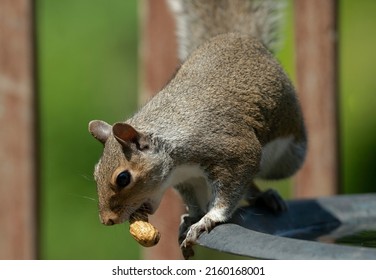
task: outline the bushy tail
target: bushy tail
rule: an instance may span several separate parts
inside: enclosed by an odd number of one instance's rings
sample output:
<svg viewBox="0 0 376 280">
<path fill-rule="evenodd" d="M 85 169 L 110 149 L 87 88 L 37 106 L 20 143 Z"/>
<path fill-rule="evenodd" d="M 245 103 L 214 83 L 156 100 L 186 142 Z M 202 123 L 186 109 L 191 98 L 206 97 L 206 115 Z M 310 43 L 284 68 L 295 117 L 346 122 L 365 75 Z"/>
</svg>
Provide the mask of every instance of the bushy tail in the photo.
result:
<svg viewBox="0 0 376 280">
<path fill-rule="evenodd" d="M 274 51 L 279 42 L 278 37 L 280 22 L 282 18 L 282 11 L 285 1 L 281 0 L 168 0 L 171 9 L 175 15 L 177 28 L 177 32 L 179 43 L 179 58 L 183 61 L 198 46 L 212 37 L 219 34 L 233 32 L 250 35 L 261 41 L 269 50 Z"/>
</svg>

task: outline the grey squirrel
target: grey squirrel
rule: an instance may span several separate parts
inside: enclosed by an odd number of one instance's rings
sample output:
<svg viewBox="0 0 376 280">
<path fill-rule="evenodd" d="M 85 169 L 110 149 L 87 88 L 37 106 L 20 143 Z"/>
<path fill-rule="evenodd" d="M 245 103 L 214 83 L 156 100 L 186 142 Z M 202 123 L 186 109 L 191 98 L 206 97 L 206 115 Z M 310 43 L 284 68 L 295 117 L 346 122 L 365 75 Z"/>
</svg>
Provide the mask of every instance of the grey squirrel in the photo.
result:
<svg viewBox="0 0 376 280">
<path fill-rule="evenodd" d="M 293 86 L 282 68 L 268 49 L 276 40 L 275 30 L 279 13 L 279 1 L 267 0 L 170 0 L 169 4 L 175 16 L 178 30 L 179 54 L 182 64 L 171 81 L 130 119 L 111 125 L 103 121 L 95 120 L 89 123 L 89 132 L 104 145 L 103 155 L 95 167 L 94 176 L 97 183 L 100 219 L 103 224 L 108 225 L 123 223 L 140 208 L 152 215 L 156 211 L 166 189 L 171 186 L 180 193 L 189 213 L 183 217 L 179 232 L 179 241 L 184 257 L 188 259 L 193 253 L 192 247 L 202 233 L 229 219 L 243 198 L 252 203 L 259 200 L 275 211 L 285 211 L 285 204 L 275 191 L 268 190 L 262 193 L 254 183 L 254 178 L 271 179 L 281 179 L 293 175 L 303 163 L 306 151 L 306 136 L 302 114 Z"/>
</svg>

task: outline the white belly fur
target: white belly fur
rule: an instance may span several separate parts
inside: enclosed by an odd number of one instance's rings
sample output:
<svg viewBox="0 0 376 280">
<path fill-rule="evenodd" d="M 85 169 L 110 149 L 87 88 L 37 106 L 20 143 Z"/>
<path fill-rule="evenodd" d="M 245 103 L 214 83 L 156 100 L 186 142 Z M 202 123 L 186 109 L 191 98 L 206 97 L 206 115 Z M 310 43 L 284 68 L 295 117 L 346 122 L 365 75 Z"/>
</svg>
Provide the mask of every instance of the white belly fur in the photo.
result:
<svg viewBox="0 0 376 280">
<path fill-rule="evenodd" d="M 190 179 L 199 178 L 206 178 L 206 176 L 203 170 L 197 165 L 182 165 L 175 168 L 174 169 L 168 177 L 163 184 L 163 188 L 169 187 L 171 186 L 175 186 L 181 183 L 183 183 L 190 180 Z"/>
<path fill-rule="evenodd" d="M 205 209 L 211 197 L 211 193 L 212 193 L 211 189 L 208 184 L 207 177 L 204 171 L 200 166 L 196 165 L 182 165 L 175 168 L 168 177 L 162 185 L 162 189 L 167 189 L 165 188 L 176 186 L 182 183 L 188 183 L 191 185 L 192 191 L 195 195 L 201 209 Z"/>
</svg>

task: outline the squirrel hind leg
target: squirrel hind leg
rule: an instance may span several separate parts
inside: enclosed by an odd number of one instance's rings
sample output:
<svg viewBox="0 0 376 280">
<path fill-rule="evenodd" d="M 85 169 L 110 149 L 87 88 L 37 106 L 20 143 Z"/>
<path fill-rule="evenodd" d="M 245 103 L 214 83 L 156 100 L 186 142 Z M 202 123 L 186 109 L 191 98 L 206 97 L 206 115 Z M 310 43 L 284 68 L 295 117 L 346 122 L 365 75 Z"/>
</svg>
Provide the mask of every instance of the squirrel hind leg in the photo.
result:
<svg viewBox="0 0 376 280">
<path fill-rule="evenodd" d="M 262 191 L 254 184 L 256 183 L 252 183 L 252 185 L 248 188 L 246 193 L 245 196 L 246 201 L 251 205 L 259 207 L 265 207 L 271 211 L 275 213 L 279 213 L 282 212 L 287 211 L 288 207 L 285 201 L 276 190 L 272 189 L 268 189 L 264 191 Z"/>
<path fill-rule="evenodd" d="M 269 209 L 275 213 L 279 213 L 282 212 L 287 211 L 288 208 L 286 203 L 284 199 L 282 198 L 278 192 L 273 189 L 269 189 L 267 190 L 262 192 L 257 196 L 255 201 L 255 205 L 259 205 L 264 206 L 264 205 Z"/>
</svg>

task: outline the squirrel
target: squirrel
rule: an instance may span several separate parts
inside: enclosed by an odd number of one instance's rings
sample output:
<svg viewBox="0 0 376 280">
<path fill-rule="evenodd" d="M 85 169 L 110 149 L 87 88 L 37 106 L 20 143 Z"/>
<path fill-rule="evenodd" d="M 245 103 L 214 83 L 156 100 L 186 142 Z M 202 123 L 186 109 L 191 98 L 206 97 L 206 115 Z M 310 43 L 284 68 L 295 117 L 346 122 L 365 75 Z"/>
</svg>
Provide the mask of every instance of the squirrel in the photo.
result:
<svg viewBox="0 0 376 280">
<path fill-rule="evenodd" d="M 128 120 L 111 125 L 101 120 L 94 120 L 89 123 L 89 132 L 104 145 L 103 153 L 93 172 L 98 191 L 100 220 L 105 225 L 119 224 L 128 220 L 132 214 L 141 209 L 152 215 L 157 209 L 166 189 L 172 186 L 178 191 L 187 207 L 187 214 L 183 216 L 179 231 L 179 242 L 185 259 L 194 254 L 192 247 L 203 232 L 208 232 L 218 224 L 229 220 L 243 198 L 252 203 L 260 201 L 274 211 L 285 211 L 286 206 L 282 198 L 273 190 L 260 191 L 254 182 L 255 178 L 268 179 L 280 179 L 292 176 L 301 166 L 305 158 L 307 139 L 302 113 L 294 88 L 287 75 L 270 50 L 277 41 L 278 18 L 281 14 L 280 1 L 266 0 L 170 0 L 169 5 L 176 19 L 181 65 L 169 83 Z"/>
</svg>

